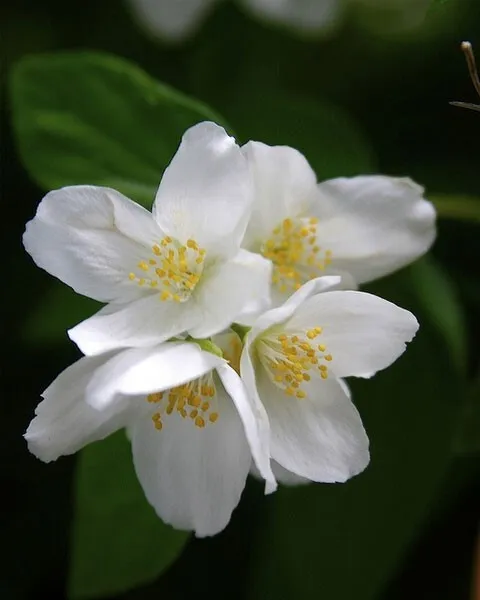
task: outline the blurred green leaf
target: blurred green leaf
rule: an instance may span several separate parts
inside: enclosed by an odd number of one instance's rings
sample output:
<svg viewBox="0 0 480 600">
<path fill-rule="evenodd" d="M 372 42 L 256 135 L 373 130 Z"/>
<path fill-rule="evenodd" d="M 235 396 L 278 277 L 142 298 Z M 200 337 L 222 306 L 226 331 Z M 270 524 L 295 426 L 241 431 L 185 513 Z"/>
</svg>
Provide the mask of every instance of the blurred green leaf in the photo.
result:
<svg viewBox="0 0 480 600">
<path fill-rule="evenodd" d="M 59 282 L 55 282 L 41 299 L 35 305 L 33 310 L 23 324 L 22 335 L 26 342 L 39 345 L 56 343 L 66 339 L 66 330 L 77 324 L 81 321 L 91 316 L 102 307 L 101 303 L 76 293 L 69 287 Z"/>
<path fill-rule="evenodd" d="M 272 88 L 256 89 L 249 88 L 244 95 L 238 94 L 223 106 L 225 113 L 243 142 L 253 139 L 272 144 L 293 146 L 304 154 L 316 173 L 319 180 L 342 176 L 352 176 L 376 171 L 376 162 L 372 148 L 356 123 L 345 111 L 327 102 Z"/>
<path fill-rule="evenodd" d="M 429 200 L 434 204 L 440 218 L 460 220 L 470 222 L 480 223 L 480 198 L 472 196 L 462 195 L 461 196 L 444 194 L 434 194 L 433 196 L 429 196 Z"/>
<path fill-rule="evenodd" d="M 465 373 L 466 367 L 467 341 L 466 325 L 464 315 L 452 281 L 434 258 L 430 256 L 426 256 L 413 264 L 408 271 L 411 278 L 412 291 L 416 296 L 425 313 L 440 333 L 446 343 L 444 347 L 446 353 L 448 353 L 461 373 Z"/>
<path fill-rule="evenodd" d="M 466 400 L 460 415 L 458 427 L 455 433 L 453 445 L 455 453 L 462 455 L 466 455 L 480 453 L 480 375 L 478 375 L 476 380 L 471 384 L 467 394 Z"/>
<path fill-rule="evenodd" d="M 122 431 L 106 439 L 86 447 L 80 454 L 75 483 L 76 496 L 68 590 L 70 598 L 75 599 L 98 597 L 116 594 L 153 580 L 167 568 L 180 553 L 189 536 L 187 532 L 180 532 L 164 524 L 157 516 L 145 498 L 134 471 L 129 442 Z"/>
<path fill-rule="evenodd" d="M 21 157 L 32 178 L 44 189 L 53 189 L 67 185 L 82 184 L 106 185 L 115 188 L 146 206 L 150 206 L 163 171 L 170 161 L 178 146 L 182 135 L 187 128 L 200 121 L 211 120 L 221 123 L 222 119 L 205 106 L 156 81 L 135 65 L 123 59 L 104 54 L 81 52 L 33 56 L 23 59 L 14 67 L 11 83 L 11 101 L 14 128 Z"/>
<path fill-rule="evenodd" d="M 451 362 L 450 355 L 438 341 L 421 309 L 408 294 L 407 276 L 402 273 L 371 286 L 372 291 L 414 311 L 421 323 L 420 331 L 403 356 L 391 367 L 370 380 L 350 380 L 354 400 L 359 409 L 371 442 L 371 463 L 365 472 L 345 484 L 329 485 L 313 484 L 296 488 L 283 488 L 267 499 L 266 523 L 257 540 L 251 563 L 253 568 L 249 599 L 316 600 L 322 598 L 338 600 L 374 600 L 378 597 L 395 572 L 399 570 L 410 546 L 418 536 L 433 504 L 438 507 L 441 501 L 439 494 L 444 475 L 451 461 L 451 436 L 460 403 L 463 387 Z"/>
</svg>

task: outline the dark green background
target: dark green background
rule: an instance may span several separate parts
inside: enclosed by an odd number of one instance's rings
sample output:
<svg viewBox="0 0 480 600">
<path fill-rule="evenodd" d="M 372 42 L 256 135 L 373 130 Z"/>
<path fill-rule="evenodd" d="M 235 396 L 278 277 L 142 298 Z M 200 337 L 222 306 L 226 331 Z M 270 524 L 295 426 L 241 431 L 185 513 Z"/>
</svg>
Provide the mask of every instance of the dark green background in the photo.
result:
<svg viewBox="0 0 480 600">
<path fill-rule="evenodd" d="M 8 600 L 64 599 L 69 552 L 69 530 L 72 513 L 72 479 L 75 457 L 45 466 L 28 454 L 22 436 L 41 392 L 56 375 L 79 355 L 67 341 L 40 347 L 23 342 L 24 324 L 52 285 L 49 277 L 32 266 L 19 241 L 26 221 L 31 218 L 44 191 L 36 187 L 20 163 L 13 142 L 6 85 L 10 69 L 19 58 L 34 52 L 76 49 L 107 51 L 134 60 L 153 76 L 205 102 L 224 116 L 241 135 L 278 143 L 297 139 L 321 177 L 338 173 L 322 163 L 321 137 L 317 141 L 309 128 L 309 106 L 319 98 L 350 113 L 373 148 L 378 171 L 393 175 L 410 175 L 434 193 L 479 195 L 480 114 L 448 106 L 448 100 L 476 101 L 458 45 L 467 38 L 480 50 L 480 5 L 478 0 L 451 0 L 430 13 L 425 28 L 414 33 L 384 38 L 361 29 L 352 16 L 332 39 L 307 42 L 247 18 L 231 3 L 221 5 L 192 40 L 174 49 L 149 40 L 133 25 L 124 7 L 114 0 L 57 2 L 20 0 L 3 4 L 0 9 L 2 66 L 1 137 L 3 317 L 1 426 L 0 447 L 3 510 L 0 514 L 0 598 Z M 311 566 L 311 554 L 317 545 L 328 554 L 328 540 L 308 540 L 308 530 L 296 551 L 297 565 L 266 560 L 271 551 L 282 552 L 281 529 L 265 538 L 271 519 L 284 509 L 281 517 L 291 523 L 296 516 L 287 512 L 292 493 L 307 517 L 305 526 L 299 519 L 298 526 L 308 528 L 308 512 L 316 509 L 309 490 L 285 491 L 264 501 L 259 485 L 251 481 L 228 529 L 212 540 L 191 540 L 179 560 L 155 583 L 117 597 L 125 599 L 180 599 L 201 596 L 216 598 L 264 598 L 268 589 L 272 598 L 320 598 L 324 600 L 350 600 L 342 591 L 342 579 L 349 577 L 348 562 L 365 561 L 377 534 L 359 523 L 355 531 L 338 529 L 342 537 L 365 535 L 365 546 L 338 565 L 338 594 L 323 589 L 321 578 L 305 572 L 306 584 L 289 576 L 290 566 L 301 580 L 303 564 Z M 439 493 L 426 501 L 425 520 L 416 530 L 405 556 L 391 569 L 381 573 L 382 591 L 369 600 L 467 600 L 471 580 L 478 505 L 477 457 L 468 453 L 453 457 Z M 478 367 L 478 343 L 480 331 L 478 262 L 479 252 L 478 225 L 441 220 L 434 252 L 453 282 L 468 323 L 468 381 L 473 380 Z M 421 405 L 426 395 L 423 371 L 428 361 L 435 361 L 438 378 L 431 386 L 449 385 L 441 380 L 450 369 L 444 345 L 439 341 L 428 359 L 411 346 L 419 365 L 407 390 Z M 396 417 L 385 408 L 385 429 L 371 439 L 373 446 L 389 436 L 389 421 Z M 385 526 L 398 536 L 395 515 L 385 506 Z M 358 170 L 346 147 L 345 175 L 355 174 Z M 409 482 L 411 494 L 422 493 L 423 478 Z M 393 473 L 388 485 L 397 485 L 401 499 L 404 482 Z M 438 428 L 434 399 L 430 398 L 432 429 Z M 382 379 L 369 401 L 381 403 Z M 408 452 L 409 431 L 405 431 L 405 448 L 393 446 L 392 453 Z M 368 486 L 371 471 L 349 485 Z M 429 457 L 429 434 L 426 430 L 422 461 Z M 443 12 L 451 2 L 459 7 L 447 20 Z M 369 406 L 360 407 L 369 430 Z M 340 518 L 333 505 L 327 518 Z M 389 286 L 407 285 L 401 277 Z M 385 293 L 395 300 L 397 290 Z M 451 435 L 447 427 L 437 435 Z M 444 412 L 442 427 L 449 420 Z"/>
</svg>

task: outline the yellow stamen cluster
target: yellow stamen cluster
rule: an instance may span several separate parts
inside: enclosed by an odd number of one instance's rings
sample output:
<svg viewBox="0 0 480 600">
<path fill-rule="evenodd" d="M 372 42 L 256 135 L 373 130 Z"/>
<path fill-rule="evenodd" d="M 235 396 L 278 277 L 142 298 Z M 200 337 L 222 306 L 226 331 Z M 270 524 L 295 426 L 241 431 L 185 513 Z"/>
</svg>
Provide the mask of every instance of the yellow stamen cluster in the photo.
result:
<svg viewBox="0 0 480 600">
<path fill-rule="evenodd" d="M 273 275 L 273 281 L 281 292 L 285 292 L 299 289 L 305 282 L 319 276 L 331 262 L 332 254 L 330 250 L 325 250 L 323 258 L 319 257 L 321 249 L 317 244 L 317 229 L 318 219 L 312 216 L 311 218 L 285 219 L 273 230 L 272 235 L 264 244 L 261 250 L 263 255 L 272 261 L 274 266 Z"/>
<path fill-rule="evenodd" d="M 131 281 L 135 281 L 140 286 L 148 286 L 154 289 L 158 289 L 162 301 L 171 300 L 177 302 L 182 302 L 188 299 L 200 279 L 206 254 L 205 249 L 199 247 L 195 240 L 189 239 L 184 246 L 169 236 L 165 236 L 159 243 L 152 246 L 152 258 L 140 261 L 137 265 L 140 274 L 131 271 L 128 276 Z"/>
<path fill-rule="evenodd" d="M 301 399 L 306 398 L 307 394 L 301 385 L 311 380 L 311 375 L 317 372 L 323 380 L 328 378 L 328 366 L 324 363 L 332 361 L 332 355 L 326 353 L 326 344 L 317 344 L 316 340 L 322 333 L 322 327 L 315 327 L 297 335 L 288 335 L 284 333 L 266 338 L 261 341 L 262 346 L 259 350 L 260 359 L 270 374 L 275 384 L 284 390 L 287 395 Z"/>
<path fill-rule="evenodd" d="M 147 396 L 146 401 L 158 405 L 158 409 L 151 417 L 154 425 L 157 430 L 162 430 L 164 425 L 163 420 L 166 416 L 170 415 L 175 411 L 179 413 L 182 418 L 190 418 L 195 426 L 202 429 L 208 424 L 213 424 L 218 420 L 219 414 L 215 409 L 216 403 L 215 399 L 216 395 L 216 389 L 210 374 L 208 380 L 205 378 L 198 379 L 192 382 L 173 388 L 167 392 L 154 393 Z"/>
</svg>

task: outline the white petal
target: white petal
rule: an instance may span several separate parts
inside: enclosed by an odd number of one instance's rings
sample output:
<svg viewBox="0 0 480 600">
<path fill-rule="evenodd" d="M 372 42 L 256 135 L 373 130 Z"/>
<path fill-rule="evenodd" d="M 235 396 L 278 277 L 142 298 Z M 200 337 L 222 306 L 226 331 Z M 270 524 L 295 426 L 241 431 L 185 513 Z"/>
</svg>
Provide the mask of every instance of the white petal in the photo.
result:
<svg viewBox="0 0 480 600">
<path fill-rule="evenodd" d="M 194 298 L 199 316 L 194 326 L 189 329 L 191 336 L 199 338 L 208 337 L 223 330 L 235 321 L 245 323 L 251 322 L 257 314 L 270 307 L 270 294 L 271 262 L 258 255 L 241 249 L 233 259 L 219 264 L 215 267 L 210 267 L 208 275 L 204 274 L 203 278 L 194 290 Z"/>
<path fill-rule="evenodd" d="M 334 179 L 318 185 L 320 193 L 314 213 L 320 220 L 317 226 L 318 239 L 322 246 L 332 251 L 332 268 L 350 272 L 359 283 L 367 282 L 392 272 L 408 264 L 426 252 L 435 240 L 435 210 L 432 204 L 423 198 L 423 188 L 407 178 L 394 178 L 382 176 L 363 176 L 359 177 Z"/>
<path fill-rule="evenodd" d="M 180 40 L 190 35 L 215 2 L 215 0 L 130 0 L 130 4 L 140 24 L 153 34 L 171 41 Z"/>
<path fill-rule="evenodd" d="M 344 391 L 342 386 L 332 377 L 326 380 L 314 379 L 304 387 L 308 397 L 300 400 L 288 396 L 271 382 L 263 369 L 257 377 L 260 396 L 269 416 L 271 431 L 271 456 L 281 465 L 291 472 L 317 482 L 343 482 L 361 472 L 369 463 L 368 440 L 358 412 Z"/>
<path fill-rule="evenodd" d="M 218 421 L 201 429 L 195 426 L 190 418 L 183 419 L 177 411 L 166 417 L 162 431 L 157 431 L 148 417 L 135 423 L 132 433 L 132 445 L 135 468 L 147 498 L 162 520 L 179 529 L 192 530 L 200 537 L 216 534 L 228 524 L 233 510 L 237 505 L 244 487 L 251 460 L 251 456 L 240 419 L 236 410 L 219 383 L 216 394 L 219 398 Z"/>
<path fill-rule="evenodd" d="M 318 195 L 316 175 L 303 155 L 295 149 L 285 146 L 269 146 L 260 142 L 249 142 L 241 148 L 251 166 L 254 179 L 254 193 L 255 197 L 251 217 L 242 246 L 254 251 L 259 251 L 261 246 L 272 235 L 273 229 L 287 217 L 292 218 L 303 216 L 305 212 Z"/>
<path fill-rule="evenodd" d="M 294 486 L 306 484 L 310 483 L 310 480 L 289 471 L 275 461 L 271 459 L 271 468 L 277 482 L 283 485 Z M 255 479 L 264 480 L 253 461 L 250 469 L 250 473 Z"/>
<path fill-rule="evenodd" d="M 38 208 L 35 218 L 28 223 L 23 239 L 26 250 L 30 253 L 36 264 L 64 282 L 79 293 L 103 302 L 130 300 L 141 295 L 143 291 L 129 280 L 128 275 L 150 252 L 149 246 L 161 236 L 161 232 L 149 212 L 116 191 L 106 188 L 91 186 L 72 186 L 51 192 L 45 196 Z"/>
<path fill-rule="evenodd" d="M 32 453 L 45 462 L 55 460 L 60 456 L 74 453 L 89 443 L 105 438 L 115 431 L 126 426 L 134 413 L 134 399 L 117 397 L 116 401 L 109 406 L 107 410 L 98 411 L 85 401 L 85 390 L 92 376 L 112 355 L 97 357 L 84 357 L 62 372 L 43 394 L 44 400 L 37 406 L 36 415 L 30 424 L 24 436 Z"/>
<path fill-rule="evenodd" d="M 255 398 L 248 394 L 243 382 L 235 371 L 227 365 L 223 365 L 217 368 L 217 372 L 227 392 L 233 401 L 242 420 L 246 437 L 248 441 L 253 458 L 258 467 L 259 474 L 266 482 L 265 489 L 267 494 L 276 490 L 276 481 L 270 465 L 269 442 L 269 427 L 268 418 L 262 404 L 258 402 Z"/>
<path fill-rule="evenodd" d="M 87 388 L 87 401 L 95 408 L 102 409 L 114 402 L 118 394 L 127 395 L 147 395 L 154 392 L 160 392 L 183 384 L 198 378 L 225 362 L 222 358 L 201 350 L 197 344 L 182 342 L 169 342 L 150 348 L 130 349 L 117 354 L 96 371 L 91 379 Z"/>
<path fill-rule="evenodd" d="M 68 331 L 68 335 L 78 346 L 83 353 L 87 355 L 99 354 L 114 349 L 130 347 L 143 347 L 159 344 L 189 329 L 194 323 L 198 323 L 199 319 L 195 303 L 190 300 L 182 303 L 161 300 L 158 292 L 127 304 L 106 307 Z"/>
<path fill-rule="evenodd" d="M 210 122 L 203 122 L 189 129 L 184 135 L 178 151 L 165 171 L 159 187 L 153 208 L 154 215 L 160 225 L 168 234 L 184 243 L 191 238 L 207 251 L 206 261 L 237 252 L 247 224 L 253 198 L 253 186 L 249 166 L 234 138 L 228 136 L 223 128 Z"/>
<path fill-rule="evenodd" d="M 259 317 L 253 324 L 252 328 L 248 333 L 247 337 L 248 343 L 252 343 L 255 338 L 267 329 L 288 319 L 292 316 L 300 305 L 313 295 L 335 288 L 341 284 L 341 278 L 338 276 L 325 276 L 309 281 L 293 294 L 289 298 L 282 306 L 269 310 Z"/>
<path fill-rule="evenodd" d="M 243 4 L 247 6 L 253 14 L 290 27 L 305 33 L 314 33 L 322 31 L 331 27 L 337 20 L 340 14 L 342 6 L 342 2 L 338 0 L 243 0 Z"/>
<path fill-rule="evenodd" d="M 338 377 L 358 376 L 368 377 L 392 364 L 404 351 L 407 343 L 412 340 L 418 328 L 418 323 L 413 314 L 381 298 L 367 293 L 352 291 L 330 291 L 310 298 L 300 306 L 295 314 L 285 325 L 285 329 L 291 331 L 303 331 L 318 326 L 322 327 L 321 343 L 326 345 L 327 351 L 333 358 L 328 367 Z"/>
</svg>

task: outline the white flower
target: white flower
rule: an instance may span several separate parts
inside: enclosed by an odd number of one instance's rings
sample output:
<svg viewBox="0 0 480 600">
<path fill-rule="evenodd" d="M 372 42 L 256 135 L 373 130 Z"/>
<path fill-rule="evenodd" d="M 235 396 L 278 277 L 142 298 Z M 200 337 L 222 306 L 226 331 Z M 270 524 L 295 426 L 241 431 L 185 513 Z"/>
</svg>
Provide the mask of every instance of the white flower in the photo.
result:
<svg viewBox="0 0 480 600">
<path fill-rule="evenodd" d="M 197 536 L 213 535 L 224 528 L 240 498 L 253 457 L 262 477 L 267 480 L 266 493 L 274 491 L 276 484 L 269 464 L 267 419 L 262 405 L 255 406 L 247 396 L 240 378 L 225 360 L 190 342 L 168 342 L 154 347 L 131 349 L 81 359 L 63 372 L 48 388 L 25 435 L 30 451 L 45 462 L 56 460 L 59 456 L 74 453 L 91 442 L 102 439 L 119 429 L 127 428 L 131 439 L 134 465 L 140 482 L 149 501 L 163 520 L 179 529 L 194 530 Z"/>
<path fill-rule="evenodd" d="M 272 291 L 275 306 L 280 304 L 294 291 L 307 281 L 325 274 L 345 273 L 354 279 L 350 287 L 373 280 L 401 268 L 426 252 L 435 238 L 435 211 L 433 205 L 423 198 L 423 188 L 407 178 L 394 178 L 382 176 L 364 176 L 334 179 L 318 184 L 314 172 L 302 154 L 293 148 L 282 146 L 271 146 L 258 142 L 249 142 L 242 148 L 253 168 L 255 184 L 255 200 L 251 217 L 243 243 L 246 249 L 263 254 L 274 262 Z"/>
<path fill-rule="evenodd" d="M 348 4 L 361 4 L 379 14 L 382 29 L 386 21 L 398 30 L 412 28 L 421 24 L 428 9 L 430 0 L 239 0 L 240 4 L 254 16 L 292 29 L 307 35 L 328 32 L 341 21 Z M 172 41 L 181 40 L 192 34 L 216 5 L 219 0 L 129 0 L 133 13 L 143 27 L 154 35 Z"/>
<path fill-rule="evenodd" d="M 268 416 L 270 431 L 270 456 L 275 461 L 273 470 L 279 482 L 295 483 L 304 479 L 320 482 L 343 482 L 362 471 L 369 462 L 368 440 L 359 415 L 351 399 L 343 377 L 369 377 L 394 362 L 405 351 L 405 346 L 415 335 L 419 324 L 412 314 L 383 299 L 363 292 L 330 290 L 339 283 L 339 277 L 323 277 L 306 284 L 283 305 L 267 312 L 258 319 L 246 336 L 242 353 L 240 373 L 251 398 L 264 405 Z"/>
<path fill-rule="evenodd" d="M 201 123 L 187 131 L 176 154 L 164 174 L 153 205 L 153 214 L 112 189 L 92 186 L 73 186 L 51 192 L 42 200 L 35 217 L 27 226 L 23 243 L 37 264 L 82 294 L 108 304 L 95 315 L 70 330 L 69 335 L 86 355 L 102 353 L 116 348 L 154 345 L 186 331 L 198 338 L 207 337 L 229 326 L 231 322 L 249 318 L 249 314 L 268 308 L 271 262 L 240 248 L 251 208 L 253 190 L 249 167 L 240 149 L 222 128 L 212 123 Z"/>
</svg>

